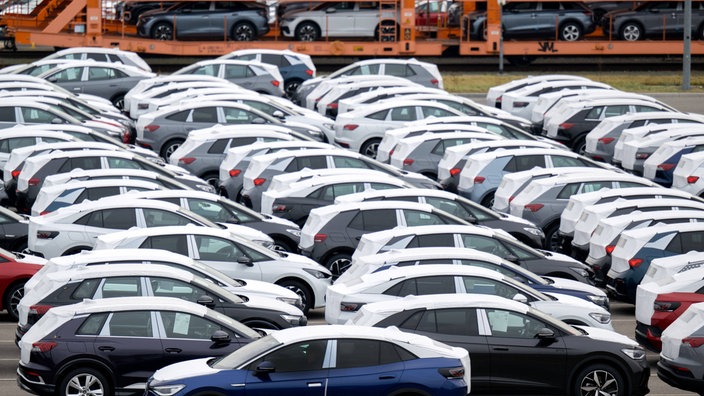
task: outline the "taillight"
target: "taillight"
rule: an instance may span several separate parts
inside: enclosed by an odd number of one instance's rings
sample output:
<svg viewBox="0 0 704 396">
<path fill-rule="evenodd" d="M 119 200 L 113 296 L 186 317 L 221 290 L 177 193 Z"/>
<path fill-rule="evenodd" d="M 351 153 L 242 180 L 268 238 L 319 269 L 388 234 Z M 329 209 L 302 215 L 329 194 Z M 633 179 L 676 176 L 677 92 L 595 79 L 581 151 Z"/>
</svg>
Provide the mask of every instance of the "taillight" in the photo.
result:
<svg viewBox="0 0 704 396">
<path fill-rule="evenodd" d="M 608 245 L 605 247 L 605 251 L 607 255 L 611 255 L 615 248 L 615 245 Z"/>
<path fill-rule="evenodd" d="M 545 206 L 542 204 L 526 204 L 525 206 L 524 204 L 524 209 L 527 210 L 531 212 L 536 212 L 543 208 Z"/>
<path fill-rule="evenodd" d="M 598 141 L 599 142 L 603 144 L 607 144 L 607 145 L 611 143 L 616 139 L 612 137 L 601 137 L 603 138 L 599 138 Z"/>
<path fill-rule="evenodd" d="M 395 151 L 395 148 L 393 148 L 389 151 L 388 156 L 391 157 Z"/>
<path fill-rule="evenodd" d="M 264 184 L 266 180 L 266 178 L 255 178 L 253 181 L 254 185 L 256 186 L 260 186 Z"/>
<path fill-rule="evenodd" d="M 241 171 L 242 170 L 236 169 L 231 169 L 229 172 L 230 177 L 236 177 L 240 175 Z"/>
<path fill-rule="evenodd" d="M 663 171 L 669 171 L 673 169 L 676 165 L 677 164 L 669 163 L 662 163 L 657 166 L 657 168 Z"/>
<path fill-rule="evenodd" d="M 699 177 L 697 176 L 688 176 L 687 179 L 687 183 L 692 184 L 696 183 L 698 181 Z"/>
<path fill-rule="evenodd" d="M 409 166 L 413 164 L 414 162 L 414 160 L 410 158 L 407 158 L 403 160 L 403 165 L 405 166 Z"/>
<path fill-rule="evenodd" d="M 693 347 L 696 348 L 701 346 L 704 345 L 704 337 L 687 337 L 682 339 L 682 343 L 684 344 L 688 344 Z"/>
<path fill-rule="evenodd" d="M 319 234 L 315 234 L 314 238 L 314 242 L 316 243 L 320 243 L 324 242 L 327 238 L 327 235 L 322 233 L 317 233 Z"/>
<path fill-rule="evenodd" d="M 21 171 L 19 170 L 13 170 L 11 173 L 11 175 L 13 179 L 17 179 L 19 176 Z"/>
<path fill-rule="evenodd" d="M 485 181 L 485 177 L 481 176 L 476 176 L 473 180 L 474 184 L 481 184 Z"/>
<path fill-rule="evenodd" d="M 559 125 L 560 128 L 564 130 L 567 130 L 571 128 L 576 124 L 573 123 L 563 123 Z"/>
<path fill-rule="evenodd" d="M 662 312 L 671 312 L 675 310 L 681 306 L 681 303 L 677 302 L 669 302 L 655 301 L 653 305 L 654 312 L 655 311 Z"/>
<path fill-rule="evenodd" d="M 648 158 L 651 154 L 652 153 L 648 153 L 638 152 L 640 153 L 636 153 L 635 158 L 640 160 L 644 160 Z"/>
<path fill-rule="evenodd" d="M 514 200 L 515 196 L 511 196 L 508 198 L 508 202 L 510 203 Z"/>
<path fill-rule="evenodd" d="M 355 312 L 359 310 L 364 304 L 365 303 L 346 303 L 342 302 L 340 305 L 340 310 L 343 312 Z"/>
<path fill-rule="evenodd" d="M 633 258 L 629 260 L 628 259 L 628 263 L 631 268 L 636 268 L 642 264 L 643 263 L 643 259 L 637 258 Z"/>
<path fill-rule="evenodd" d="M 196 159 L 197 158 L 191 157 L 182 157 L 184 158 L 179 158 L 177 162 L 182 163 L 186 165 L 193 163 Z"/>
<path fill-rule="evenodd" d="M 276 80 L 272 80 L 271 83 L 273 86 L 278 87 L 279 87 L 280 83 L 280 81 Z"/>
<path fill-rule="evenodd" d="M 158 125 L 151 124 L 144 127 L 144 131 L 149 132 L 153 132 L 159 129 L 161 127 Z"/>
<path fill-rule="evenodd" d="M 39 230 L 41 231 L 37 231 L 36 235 L 38 239 L 52 239 L 59 235 L 59 232 L 55 231 L 43 231 Z"/>
<path fill-rule="evenodd" d="M 465 373 L 464 367 L 454 367 L 450 368 L 442 368 L 438 369 L 438 372 L 446 378 L 449 379 L 460 379 L 464 377 Z"/>
<path fill-rule="evenodd" d="M 453 175 L 453 177 L 457 175 L 461 172 L 461 169 L 457 168 L 451 168 L 449 172 L 452 177 Z"/>
<path fill-rule="evenodd" d="M 122 142 L 125 144 L 129 144 L 131 139 L 131 135 L 130 135 L 129 131 L 125 131 L 122 135 Z"/>
<path fill-rule="evenodd" d="M 355 124 L 347 124 L 343 126 L 344 131 L 345 130 L 352 131 L 357 129 L 359 125 Z"/>
<path fill-rule="evenodd" d="M 29 311 L 28 313 L 34 315 L 44 315 L 48 310 L 52 308 L 52 306 L 46 305 L 34 305 L 30 306 Z"/>
<path fill-rule="evenodd" d="M 40 216 L 42 216 L 46 214 L 50 213 L 50 211 L 45 211 L 47 210 L 40 212 Z"/>
<path fill-rule="evenodd" d="M 309 69 L 308 69 L 304 72 L 308 75 L 313 76 L 315 72 L 313 70 Z"/>
<path fill-rule="evenodd" d="M 327 108 L 330 109 L 338 109 L 338 103 L 336 102 L 331 103 L 327 104 Z"/>
<path fill-rule="evenodd" d="M 57 346 L 57 342 L 51 342 L 40 341 L 32 344 L 32 352 L 47 352 L 51 350 L 55 347 Z"/>
<path fill-rule="evenodd" d="M 28 181 L 28 185 L 31 186 L 36 186 L 40 184 L 41 179 L 39 178 L 30 178 Z"/>
<path fill-rule="evenodd" d="M 431 79 L 431 81 L 430 81 L 433 86 L 438 86 L 439 84 L 439 80 L 437 79 Z"/>
<path fill-rule="evenodd" d="M 513 107 L 516 108 L 522 108 L 528 106 L 529 103 L 527 102 L 514 102 Z"/>
<path fill-rule="evenodd" d="M 272 207 L 272 211 L 275 212 L 284 212 L 287 210 L 286 205 L 284 205 L 278 204 L 280 205 L 275 205 Z"/>
</svg>

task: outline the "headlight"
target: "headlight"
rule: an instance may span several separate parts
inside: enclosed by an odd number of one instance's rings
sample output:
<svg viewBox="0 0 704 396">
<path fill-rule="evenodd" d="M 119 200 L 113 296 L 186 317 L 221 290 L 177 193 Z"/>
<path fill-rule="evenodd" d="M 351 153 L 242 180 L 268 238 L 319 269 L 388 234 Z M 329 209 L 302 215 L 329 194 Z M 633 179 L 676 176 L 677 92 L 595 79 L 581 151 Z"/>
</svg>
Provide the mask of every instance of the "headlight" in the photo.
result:
<svg viewBox="0 0 704 396">
<path fill-rule="evenodd" d="M 598 305 L 606 307 L 608 305 L 609 301 L 608 297 L 607 296 L 593 295 L 588 295 L 589 300 Z"/>
<path fill-rule="evenodd" d="M 277 297 L 276 299 L 283 302 L 294 306 L 299 308 L 303 307 L 301 298 Z"/>
<path fill-rule="evenodd" d="M 303 268 L 303 270 L 318 279 L 325 279 L 331 277 L 331 274 L 327 273 L 317 270 L 305 268 Z"/>
<path fill-rule="evenodd" d="M 209 184 L 197 184 L 196 187 L 197 188 L 200 190 L 207 192 L 215 193 L 215 190 L 213 186 Z"/>
<path fill-rule="evenodd" d="M 294 326 L 305 326 L 307 323 L 307 319 L 305 316 L 289 315 L 280 315 L 283 319 L 289 323 Z"/>
<path fill-rule="evenodd" d="M 586 269 L 577 267 L 570 267 L 571 270 L 583 277 L 589 277 L 589 273 Z"/>
<path fill-rule="evenodd" d="M 529 233 L 540 237 L 544 237 L 544 233 L 543 232 L 540 228 L 530 227 L 524 227 L 524 230 Z"/>
<path fill-rule="evenodd" d="M 602 324 L 608 324 L 611 320 L 611 315 L 608 313 L 603 313 L 593 312 L 588 315 L 598 322 Z"/>
<path fill-rule="evenodd" d="M 634 347 L 621 349 L 621 353 L 622 352 L 630 358 L 634 360 L 641 360 L 645 359 L 646 355 L 646 354 L 645 350 L 641 347 L 638 346 Z"/>
<path fill-rule="evenodd" d="M 287 232 L 299 238 L 300 238 L 301 234 L 301 230 L 299 229 L 286 229 L 286 233 Z"/>
<path fill-rule="evenodd" d="M 186 386 L 182 384 L 177 384 L 175 385 L 169 385 L 151 386 L 150 389 L 158 395 L 163 396 L 170 396 L 175 394 L 181 390 Z"/>
</svg>

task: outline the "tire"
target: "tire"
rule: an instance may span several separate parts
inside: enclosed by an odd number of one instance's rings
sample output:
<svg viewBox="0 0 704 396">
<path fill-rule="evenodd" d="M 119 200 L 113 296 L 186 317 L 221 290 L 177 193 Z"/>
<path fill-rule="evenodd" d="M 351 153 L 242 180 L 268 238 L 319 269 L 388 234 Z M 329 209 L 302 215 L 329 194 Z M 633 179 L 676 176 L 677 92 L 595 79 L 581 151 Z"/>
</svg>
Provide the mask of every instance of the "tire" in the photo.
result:
<svg viewBox="0 0 704 396">
<path fill-rule="evenodd" d="M 583 155 L 585 154 L 586 150 L 586 135 L 582 136 L 579 136 L 575 141 L 572 148 L 572 151 L 578 154 Z"/>
<path fill-rule="evenodd" d="M 4 309 L 7 311 L 8 315 L 13 322 L 19 320 L 19 314 L 17 308 L 19 302 L 24 295 L 24 282 L 12 285 L 7 289 L 3 298 L 4 303 Z"/>
<path fill-rule="evenodd" d="M 296 247 L 288 240 L 285 239 L 281 237 L 276 237 L 278 238 L 273 238 L 274 240 L 273 250 L 288 252 L 292 253 L 296 253 L 297 251 Z"/>
<path fill-rule="evenodd" d="M 286 279 L 277 283 L 278 285 L 286 288 L 293 291 L 301 297 L 303 306 L 302 310 L 306 315 L 313 306 L 315 302 L 315 297 L 311 289 L 305 284 L 301 281 L 293 279 Z"/>
<path fill-rule="evenodd" d="M 545 231 L 545 237 L 544 248 L 554 252 L 558 252 L 560 248 L 560 241 L 558 232 L 559 228 L 559 223 L 556 223 L 549 226 Z"/>
<path fill-rule="evenodd" d="M 160 22 L 155 25 L 152 29 L 151 34 L 151 38 L 159 40 L 173 40 L 174 36 L 174 31 L 173 27 L 170 23 L 164 22 Z"/>
<path fill-rule="evenodd" d="M 483 198 L 481 202 L 481 205 L 487 208 L 491 209 L 493 206 L 495 198 L 495 192 L 491 192 Z"/>
<path fill-rule="evenodd" d="M 360 153 L 368 157 L 372 158 L 376 158 L 377 153 L 378 149 L 381 139 L 377 138 L 374 138 L 367 141 L 362 145 L 360 149 Z"/>
<path fill-rule="evenodd" d="M 202 179 L 212 186 L 217 190 L 219 183 L 219 174 L 215 172 L 210 172 L 205 174 L 200 178 Z"/>
<path fill-rule="evenodd" d="M 68 250 L 63 253 L 62 256 L 66 256 L 75 254 L 79 253 L 84 250 L 89 251 L 93 250 L 92 249 L 92 247 L 83 246 L 79 246 Z"/>
<path fill-rule="evenodd" d="M 296 92 L 300 86 L 302 82 L 302 80 L 298 79 L 292 79 L 285 82 L 284 87 L 285 96 L 288 98 L 293 98 Z"/>
<path fill-rule="evenodd" d="M 643 39 L 643 30 L 642 26 L 637 23 L 633 22 L 626 22 L 621 28 L 619 33 L 621 40 L 632 41 L 637 41 Z"/>
<path fill-rule="evenodd" d="M 623 378 L 619 371 L 610 365 L 604 364 L 592 364 L 579 372 L 575 378 L 573 390 L 573 396 L 580 396 L 601 395 L 622 396 L 626 396 L 626 386 Z"/>
<path fill-rule="evenodd" d="M 333 279 L 336 279 L 343 273 L 348 269 L 351 263 L 351 255 L 347 253 L 336 253 L 326 260 L 324 266 L 329 269 L 332 273 Z"/>
<path fill-rule="evenodd" d="M 112 98 L 111 101 L 113 105 L 114 106 L 119 110 L 123 110 L 124 108 L 124 99 L 125 95 L 123 94 L 118 94 Z"/>
<path fill-rule="evenodd" d="M 421 172 L 421 174 L 433 180 L 433 181 L 437 181 L 438 177 L 437 174 L 436 174 L 432 172 Z"/>
<path fill-rule="evenodd" d="M 253 329 L 258 328 L 272 330 L 280 330 L 281 328 L 277 325 L 271 322 L 263 320 L 254 320 L 241 322 L 244 324 L 249 327 Z"/>
<path fill-rule="evenodd" d="M 160 156 L 168 163 L 170 155 L 177 149 L 182 144 L 184 140 L 180 139 L 172 139 L 164 144 L 161 149 Z"/>
<path fill-rule="evenodd" d="M 568 22 L 564 24 L 560 27 L 559 34 L 560 40 L 567 41 L 577 41 L 581 39 L 583 30 L 581 26 L 574 22 Z"/>
<path fill-rule="evenodd" d="M 321 34 L 320 29 L 314 22 L 306 21 L 299 24 L 296 28 L 295 34 L 295 38 L 300 41 L 315 41 L 320 39 Z"/>
<path fill-rule="evenodd" d="M 72 370 L 65 374 L 61 380 L 56 393 L 59 396 L 111 396 L 113 392 L 112 388 L 106 376 L 99 371 L 87 367 L 83 367 Z"/>
<path fill-rule="evenodd" d="M 250 23 L 246 22 L 240 22 L 234 26 L 232 30 L 231 35 L 232 40 L 237 41 L 252 41 L 256 38 L 257 34 L 256 28 Z"/>
</svg>

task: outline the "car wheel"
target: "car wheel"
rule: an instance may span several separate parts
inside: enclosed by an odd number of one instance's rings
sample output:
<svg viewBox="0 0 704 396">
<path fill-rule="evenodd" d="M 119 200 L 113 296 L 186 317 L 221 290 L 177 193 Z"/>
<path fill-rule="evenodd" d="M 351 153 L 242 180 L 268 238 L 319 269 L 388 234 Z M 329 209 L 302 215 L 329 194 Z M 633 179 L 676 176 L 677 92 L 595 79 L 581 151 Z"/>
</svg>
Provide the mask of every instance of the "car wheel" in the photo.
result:
<svg viewBox="0 0 704 396">
<path fill-rule="evenodd" d="M 174 31 L 173 32 L 173 27 L 170 23 L 164 22 L 160 22 L 155 25 L 152 29 L 151 36 L 153 39 L 162 40 L 172 40 Z"/>
<path fill-rule="evenodd" d="M 558 231 L 559 229 L 559 223 L 555 224 L 551 224 L 545 231 L 545 237 L 544 248 L 551 251 L 555 252 L 559 251 L 561 245 Z"/>
<path fill-rule="evenodd" d="M 281 251 L 293 253 L 296 253 L 297 250 L 295 246 L 293 246 L 291 242 L 282 238 L 278 237 L 280 238 L 274 238 L 274 242 L 273 249 L 277 251 Z"/>
<path fill-rule="evenodd" d="M 124 108 L 124 99 L 125 95 L 123 94 L 118 94 L 111 99 L 112 104 L 119 110 L 123 110 Z"/>
<path fill-rule="evenodd" d="M 481 202 L 482 207 L 483 206 L 491 209 L 493 206 L 495 198 L 495 192 L 491 192 L 483 198 Z"/>
<path fill-rule="evenodd" d="M 180 146 L 183 142 L 183 140 L 181 139 L 172 139 L 163 145 L 160 154 L 163 159 L 167 162 L 168 162 L 170 157 Z"/>
<path fill-rule="evenodd" d="M 5 307 L 4 307 L 12 321 L 16 321 L 19 319 L 19 315 L 17 307 L 20 301 L 24 295 L 24 282 L 15 284 L 9 287 L 6 292 L 4 298 L 5 303 Z"/>
<path fill-rule="evenodd" d="M 256 31 L 255 27 L 251 24 L 247 22 L 242 22 L 235 25 L 232 30 L 232 39 L 235 41 L 251 41 L 255 39 L 256 35 Z"/>
<path fill-rule="evenodd" d="M 572 151 L 576 153 L 581 155 L 585 155 L 586 151 L 586 136 L 581 136 L 576 139 L 574 145 L 573 143 Z"/>
<path fill-rule="evenodd" d="M 75 369 L 67 373 L 62 379 L 59 386 L 57 394 L 63 396 L 112 396 L 112 390 L 105 375 L 96 370 L 87 367 Z"/>
<path fill-rule="evenodd" d="M 369 140 L 363 144 L 360 150 L 360 153 L 368 157 L 372 158 L 376 158 L 376 157 L 381 139 L 375 138 Z"/>
<path fill-rule="evenodd" d="M 284 91 L 287 98 L 293 98 L 296 92 L 300 86 L 302 82 L 302 80 L 298 79 L 292 79 L 287 81 L 286 80 L 284 87 Z"/>
<path fill-rule="evenodd" d="M 84 250 L 89 251 L 93 250 L 92 249 L 92 247 L 83 246 L 79 246 L 68 250 L 63 253 L 62 256 L 66 256 L 70 255 L 77 254 Z"/>
<path fill-rule="evenodd" d="M 343 273 L 348 269 L 351 264 L 351 255 L 346 253 L 337 253 L 332 256 L 325 262 L 324 266 L 330 270 L 334 279 L 336 279 Z"/>
<path fill-rule="evenodd" d="M 203 175 L 201 178 L 202 179 L 215 188 L 217 192 L 219 182 L 219 174 L 215 172 L 211 172 Z"/>
<path fill-rule="evenodd" d="M 276 330 L 280 330 L 281 328 L 277 325 L 271 322 L 263 320 L 250 320 L 252 321 L 247 321 L 241 322 L 250 328 L 254 329 L 258 328 L 261 329 Z"/>
<path fill-rule="evenodd" d="M 564 41 L 576 41 L 582 38 L 582 29 L 580 25 L 576 23 L 572 22 L 567 22 L 560 27 L 560 39 Z"/>
<path fill-rule="evenodd" d="M 576 396 L 606 395 L 615 396 L 623 396 L 626 394 L 625 383 L 620 372 L 610 365 L 602 364 L 595 364 L 587 367 L 579 372 L 575 381 L 573 393 Z"/>
<path fill-rule="evenodd" d="M 317 41 L 320 37 L 320 29 L 315 23 L 311 22 L 302 22 L 297 26 L 295 34 L 296 39 L 300 41 Z"/>
<path fill-rule="evenodd" d="M 631 41 L 635 41 L 639 40 L 643 38 L 643 31 L 642 27 L 638 24 L 633 22 L 628 22 L 622 26 L 620 32 L 620 36 L 622 40 Z"/>
<path fill-rule="evenodd" d="M 286 279 L 277 283 L 277 284 L 290 290 L 291 290 L 301 297 L 303 308 L 302 310 L 306 315 L 315 303 L 315 298 L 310 288 L 301 281 L 293 279 Z"/>
</svg>

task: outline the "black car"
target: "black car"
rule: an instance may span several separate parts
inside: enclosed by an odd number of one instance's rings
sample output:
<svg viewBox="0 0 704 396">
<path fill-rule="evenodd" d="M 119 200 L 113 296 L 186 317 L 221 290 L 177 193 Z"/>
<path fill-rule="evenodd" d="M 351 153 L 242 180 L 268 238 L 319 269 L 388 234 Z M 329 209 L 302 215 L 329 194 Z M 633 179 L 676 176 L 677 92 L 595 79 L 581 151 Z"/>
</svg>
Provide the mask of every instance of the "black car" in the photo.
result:
<svg viewBox="0 0 704 396">
<path fill-rule="evenodd" d="M 467 349 L 474 363 L 472 367 L 472 394 L 609 395 L 644 395 L 648 393 L 649 367 L 644 349 L 632 340 L 610 331 L 587 327 L 574 327 L 521 303 L 499 297 L 468 294 L 464 295 L 411 296 L 400 300 L 365 305 L 353 320 L 356 325 L 371 325 L 377 327 L 395 326 L 404 331 L 424 335 L 447 344 Z M 434 308 L 427 308 L 432 303 Z"/>
<path fill-rule="evenodd" d="M 25 218 L 4 207 L 0 207 L 0 248 L 10 251 L 20 252 L 27 248 L 28 228 L 28 223 Z"/>
<path fill-rule="evenodd" d="M 605 14 L 601 20 L 601 26 L 605 34 L 610 38 L 615 38 L 628 41 L 636 41 L 648 38 L 661 39 L 682 39 L 684 32 L 685 17 L 684 12 L 685 1 L 648 1 L 641 4 L 629 11 L 613 11 Z M 704 40 L 704 2 L 698 1 L 692 1 L 691 29 L 692 39 L 697 40 Z"/>
<path fill-rule="evenodd" d="M 40 395 L 143 395 L 144 384 L 154 371 L 166 365 L 185 360 L 226 355 L 260 337 L 258 333 L 237 321 L 197 304 L 173 298 L 155 297 L 125 297 L 101 300 L 91 300 L 51 309 L 19 343 L 22 355 L 17 372 L 17 381 L 21 389 Z"/>
</svg>

